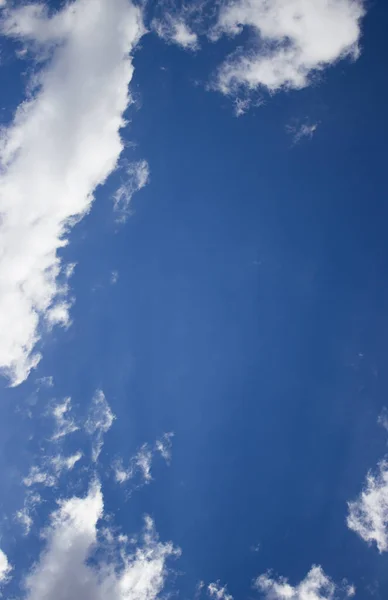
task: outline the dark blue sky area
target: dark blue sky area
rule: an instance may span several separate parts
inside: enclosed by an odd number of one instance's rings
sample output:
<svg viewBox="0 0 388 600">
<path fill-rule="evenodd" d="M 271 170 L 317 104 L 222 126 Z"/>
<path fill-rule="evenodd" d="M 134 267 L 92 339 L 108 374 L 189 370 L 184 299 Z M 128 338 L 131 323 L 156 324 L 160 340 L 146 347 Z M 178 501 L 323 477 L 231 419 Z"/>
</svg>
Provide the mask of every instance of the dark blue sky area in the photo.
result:
<svg viewBox="0 0 388 600">
<path fill-rule="evenodd" d="M 201 53 L 186 53 L 148 34 L 136 53 L 133 86 L 138 107 L 131 107 L 128 137 L 138 145 L 125 151 L 127 159 L 147 158 L 151 172 L 150 184 L 133 198 L 133 213 L 124 226 L 116 225 L 109 195 L 121 175 L 116 175 L 98 195 L 92 211 L 75 229 L 63 256 L 79 263 L 71 282 L 77 299 L 72 311 L 73 325 L 68 331 L 56 331 L 39 369 L 55 376 L 58 396 L 69 394 L 79 403 L 101 385 L 118 417 L 114 432 L 107 435 L 107 447 L 112 454 L 124 439 L 129 454 L 164 431 L 175 431 L 172 467 L 155 470 L 155 482 L 134 496 L 121 510 L 123 524 L 132 528 L 145 511 L 154 515 L 159 533 L 182 548 L 177 586 L 181 597 L 192 599 L 197 581 L 222 580 L 237 599 L 252 597 L 251 579 L 269 568 L 297 582 L 317 563 L 338 582 L 346 577 L 357 585 L 359 600 L 370 597 L 371 584 L 376 598 L 388 597 L 388 560 L 346 528 L 347 502 L 359 493 L 366 474 L 386 453 L 386 432 L 376 424 L 379 413 L 388 400 L 388 292 L 387 123 L 388 87 L 386 75 L 388 7 L 382 0 L 371 6 L 363 26 L 362 55 L 356 63 L 343 62 L 324 73 L 316 84 L 306 90 L 265 97 L 265 104 L 236 119 L 231 101 L 204 88 L 224 49 L 204 41 Z M 286 125 L 307 120 L 320 123 L 314 137 L 293 145 Z M 117 285 L 108 286 L 111 270 L 119 271 Z M 68 386 L 77 380 L 76 393 Z"/>
</svg>

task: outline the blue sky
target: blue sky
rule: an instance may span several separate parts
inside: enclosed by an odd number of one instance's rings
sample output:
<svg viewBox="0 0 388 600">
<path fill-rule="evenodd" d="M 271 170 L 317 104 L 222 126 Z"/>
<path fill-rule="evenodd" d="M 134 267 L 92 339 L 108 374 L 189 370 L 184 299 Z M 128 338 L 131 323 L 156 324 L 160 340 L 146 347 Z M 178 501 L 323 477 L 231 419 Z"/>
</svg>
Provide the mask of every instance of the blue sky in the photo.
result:
<svg viewBox="0 0 388 600">
<path fill-rule="evenodd" d="M 211 0 L 133 3 L 129 0 L 78 0 L 40 4 L 0 1 L 1 142 L 0 147 L 0 449 L 0 590 L 3 597 L 33 600 L 148 600 L 171 597 L 193 600 L 288 600 L 385 599 L 388 593 L 387 322 L 386 154 L 388 89 L 384 77 L 388 9 L 382 0 L 372 3 L 355 0 Z"/>
</svg>

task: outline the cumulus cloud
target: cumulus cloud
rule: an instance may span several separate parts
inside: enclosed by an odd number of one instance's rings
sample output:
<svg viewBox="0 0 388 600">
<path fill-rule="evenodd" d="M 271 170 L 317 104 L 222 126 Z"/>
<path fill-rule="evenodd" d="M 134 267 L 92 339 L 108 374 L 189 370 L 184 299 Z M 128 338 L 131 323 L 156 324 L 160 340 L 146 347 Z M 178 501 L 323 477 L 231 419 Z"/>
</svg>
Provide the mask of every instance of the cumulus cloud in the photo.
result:
<svg viewBox="0 0 388 600">
<path fill-rule="evenodd" d="M 32 4 L 17 8 L 6 8 L 2 13 L 1 28 L 3 34 L 23 42 L 37 58 L 43 57 L 42 68 L 34 78 L 31 95 L 19 107 L 11 124 L 2 131 L 0 150 L 0 308 L 0 368 L 15 385 L 23 381 L 41 359 L 36 347 L 44 330 L 56 324 L 65 325 L 69 323 L 69 301 L 66 281 L 66 270 L 57 251 L 66 245 L 71 226 L 90 210 L 94 191 L 115 168 L 123 146 L 119 130 L 124 125 L 123 114 L 129 103 L 128 88 L 133 72 L 130 54 L 143 32 L 141 9 L 126 0 L 76 0 L 52 15 L 42 4 Z"/>
<path fill-rule="evenodd" d="M 59 503 L 59 508 L 51 515 L 50 522 L 44 533 L 45 546 L 37 562 L 25 580 L 26 600 L 82 600 L 154 600 L 163 588 L 168 573 L 166 565 L 168 559 L 180 554 L 171 543 L 161 543 L 158 538 L 152 520 L 147 516 L 141 544 L 131 553 L 122 548 L 120 553 L 110 553 L 111 562 L 94 560 L 93 566 L 87 560 L 95 555 L 99 546 L 98 525 L 103 516 L 103 497 L 100 484 L 94 481 L 85 497 L 74 497 Z M 114 545 L 115 537 L 112 532 L 109 538 Z"/>
<path fill-rule="evenodd" d="M 131 163 L 126 167 L 126 174 L 125 178 L 113 196 L 115 210 L 120 214 L 120 220 L 124 221 L 128 213 L 128 209 L 133 195 L 148 184 L 150 173 L 149 166 L 146 160 L 143 160 Z"/>
<path fill-rule="evenodd" d="M 5 553 L 0 549 L 0 585 L 5 582 L 9 579 L 9 575 L 11 571 L 12 570 L 7 557 Z"/>
<path fill-rule="evenodd" d="M 194 50 L 198 48 L 198 37 L 196 33 L 192 31 L 189 26 L 181 16 L 165 14 L 162 19 L 154 19 L 151 25 L 153 30 L 155 31 L 158 36 L 168 43 L 172 43 L 180 46 L 185 49 Z"/>
<path fill-rule="evenodd" d="M 261 575 L 255 580 L 254 587 L 261 592 L 267 600 L 333 600 L 338 598 L 338 592 L 342 592 L 342 597 L 349 597 L 353 595 L 355 591 L 354 586 L 336 586 L 332 579 L 326 575 L 321 566 L 313 566 L 304 579 L 299 584 L 292 586 L 285 577 L 275 578 L 269 573 Z"/>
<path fill-rule="evenodd" d="M 388 550 L 388 460 L 383 460 L 378 466 L 378 470 L 376 474 L 370 472 L 367 476 L 366 483 L 362 492 L 356 500 L 348 503 L 349 513 L 347 519 L 347 524 L 349 528 L 357 533 L 368 544 L 375 543 L 380 553 Z"/>
<path fill-rule="evenodd" d="M 225 94 L 232 94 L 241 87 L 251 90 L 263 88 L 272 93 L 284 89 L 300 89 L 309 85 L 313 75 L 346 56 L 354 60 L 359 54 L 360 23 L 364 13 L 363 0 L 282 0 L 231 0 L 221 5 L 216 26 L 212 32 L 212 38 L 217 39 L 224 34 L 235 37 L 247 26 L 253 33 L 255 44 L 248 49 L 240 48 L 222 64 L 216 76 L 215 87 Z"/>
<path fill-rule="evenodd" d="M 86 432 L 92 437 L 92 459 L 95 463 L 98 459 L 103 446 L 103 439 L 105 434 L 111 427 L 115 418 L 102 390 L 96 390 L 92 400 L 87 421 L 85 425 Z"/>
</svg>

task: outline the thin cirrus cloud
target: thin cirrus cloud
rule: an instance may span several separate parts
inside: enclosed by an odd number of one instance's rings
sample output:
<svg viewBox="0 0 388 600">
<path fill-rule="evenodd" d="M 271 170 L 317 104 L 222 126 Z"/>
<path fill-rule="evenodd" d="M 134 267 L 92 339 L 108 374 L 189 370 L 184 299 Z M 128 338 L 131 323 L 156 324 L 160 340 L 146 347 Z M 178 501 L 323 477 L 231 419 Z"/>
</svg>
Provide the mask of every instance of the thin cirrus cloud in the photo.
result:
<svg viewBox="0 0 388 600">
<path fill-rule="evenodd" d="M 388 551 L 388 460 L 382 460 L 379 465 L 376 473 L 369 472 L 367 476 L 364 488 L 356 500 L 348 503 L 349 513 L 348 512 L 347 523 L 348 527 L 360 536 L 366 543 L 370 544 L 375 543 L 380 553 Z"/>
<path fill-rule="evenodd" d="M 156 441 L 153 447 L 148 444 L 143 444 L 136 454 L 130 460 L 128 466 L 125 467 L 122 459 L 120 458 L 114 461 L 112 467 L 116 483 L 123 484 L 133 479 L 136 475 L 140 475 L 141 479 L 141 485 L 150 483 L 152 480 L 152 463 L 156 453 L 159 453 L 169 466 L 171 459 L 171 455 L 173 432 L 163 434 L 161 438 Z"/>
<path fill-rule="evenodd" d="M 93 462 L 97 462 L 103 446 L 104 439 L 104 435 L 108 432 L 112 425 L 115 417 L 105 396 L 103 390 L 97 389 L 92 400 L 87 420 L 85 424 L 85 429 L 92 439 L 92 458 Z"/>
<path fill-rule="evenodd" d="M 150 171 L 147 161 L 143 159 L 143 160 L 132 162 L 126 168 L 126 174 L 125 178 L 113 196 L 114 205 L 114 209 L 118 212 L 120 221 L 125 221 L 127 216 L 130 203 L 134 194 L 142 189 L 149 183 Z"/>
<path fill-rule="evenodd" d="M 286 132 L 292 136 L 293 144 L 298 144 L 301 140 L 305 138 L 307 139 L 311 139 L 315 133 L 318 127 L 318 123 L 311 123 L 307 122 L 300 124 L 290 124 L 286 126 Z"/>
<path fill-rule="evenodd" d="M 232 0 L 221 5 L 216 24 L 211 33 L 212 40 L 216 40 L 225 35 L 237 37 L 245 27 L 251 30 L 256 43 L 248 48 L 240 48 L 226 59 L 219 69 L 214 82 L 214 87 L 225 94 L 233 94 L 241 88 L 252 90 L 263 88 L 273 93 L 283 89 L 301 89 L 309 85 L 313 75 L 343 58 L 355 59 L 359 56 L 360 23 L 364 13 L 363 0 L 309 0 L 274 0 L 270 2 L 263 0 Z"/>
<path fill-rule="evenodd" d="M 54 432 L 51 438 L 52 441 L 60 440 L 66 436 L 79 430 L 79 426 L 71 414 L 71 398 L 67 396 L 63 401 L 56 404 L 50 412 L 55 422 Z"/>
<path fill-rule="evenodd" d="M 40 359 L 36 346 L 45 327 L 69 324 L 69 302 L 65 271 L 57 251 L 65 246 L 71 226 L 89 211 L 96 187 L 103 183 L 115 168 L 123 147 L 120 130 L 124 123 L 123 114 L 130 101 L 128 89 L 133 73 L 130 54 L 144 32 L 141 10 L 127 0 L 77 0 L 50 17 L 43 5 L 34 4 L 2 11 L 1 30 L 3 34 L 22 43 L 37 57 L 45 57 L 44 65 L 34 80 L 32 94 L 16 111 L 14 119 L 3 131 L 0 149 L 0 211 L 2 215 L 0 230 L 0 368 L 15 385 L 25 380 Z"/>
</svg>

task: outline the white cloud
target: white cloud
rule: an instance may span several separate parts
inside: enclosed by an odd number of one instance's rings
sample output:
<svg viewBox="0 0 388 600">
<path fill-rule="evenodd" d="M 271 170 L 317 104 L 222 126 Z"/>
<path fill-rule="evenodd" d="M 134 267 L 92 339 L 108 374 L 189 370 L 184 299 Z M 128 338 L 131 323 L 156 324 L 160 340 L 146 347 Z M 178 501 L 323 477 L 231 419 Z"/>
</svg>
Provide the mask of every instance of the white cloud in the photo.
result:
<svg viewBox="0 0 388 600">
<path fill-rule="evenodd" d="M 51 439 L 54 441 L 59 440 L 67 435 L 73 433 L 79 429 L 79 427 L 76 423 L 74 419 L 69 414 L 71 410 L 71 398 L 67 397 L 62 403 L 55 405 L 52 411 L 52 415 L 55 420 L 55 430 L 53 435 Z"/>
<path fill-rule="evenodd" d="M 102 390 L 96 390 L 95 394 L 94 394 L 85 427 L 87 433 L 92 436 L 92 459 L 95 463 L 97 461 L 103 446 L 103 439 L 104 435 L 111 427 L 115 418 Z"/>
<path fill-rule="evenodd" d="M 120 459 L 113 463 L 113 471 L 116 482 L 122 484 L 130 480 L 139 472 L 142 479 L 142 483 L 148 484 L 152 479 L 151 470 L 153 455 L 152 451 L 148 445 L 149 444 L 143 444 L 139 451 L 132 457 L 127 468 L 123 467 L 123 461 Z"/>
<path fill-rule="evenodd" d="M 347 519 L 347 524 L 349 528 L 357 533 L 367 544 L 376 543 L 379 552 L 388 551 L 388 461 L 384 460 L 378 466 L 378 472 L 374 474 L 370 472 L 367 476 L 365 487 L 358 498 L 354 501 L 348 503 L 349 511 Z"/>
<path fill-rule="evenodd" d="M 118 271 L 114 270 L 113 272 L 112 270 L 110 281 L 111 284 L 114 285 L 116 284 L 119 278 L 119 274 Z"/>
<path fill-rule="evenodd" d="M 33 520 L 32 516 L 35 512 L 37 507 L 42 501 L 40 494 L 39 494 L 34 491 L 28 490 L 24 500 L 24 506 L 19 510 L 15 513 L 15 519 L 22 527 L 24 531 L 24 535 L 28 535 L 30 531 L 33 524 Z"/>
<path fill-rule="evenodd" d="M 94 191 L 115 168 L 123 146 L 119 131 L 124 122 L 123 114 L 129 103 L 128 87 L 133 73 L 130 53 L 143 32 L 141 10 L 128 0 L 76 0 L 50 16 L 43 5 L 34 4 L 14 9 L 7 8 L 2 15 L 1 28 L 4 34 L 24 42 L 35 55 L 46 59 L 40 72 L 34 79 L 31 96 L 19 106 L 12 123 L 2 132 L 0 150 L 0 211 L 2 216 L 0 228 L 0 367 L 14 385 L 24 381 L 41 358 L 34 348 L 41 337 L 42 325 L 69 324 L 67 289 L 61 282 L 67 276 L 57 251 L 67 244 L 67 237 L 72 225 L 90 210 Z"/>
<path fill-rule="evenodd" d="M 354 59 L 359 55 L 360 22 L 364 12 L 362 0 L 275 0 L 269 2 L 265 0 L 231 0 L 221 6 L 216 27 L 212 33 L 213 39 L 217 39 L 222 35 L 237 36 L 244 27 L 249 27 L 256 38 L 256 45 L 254 50 L 240 49 L 221 65 L 216 78 L 215 87 L 225 94 L 232 93 L 242 86 L 251 90 L 264 88 L 273 93 L 281 89 L 301 89 L 310 84 L 312 75 L 341 59 L 347 57 Z"/>
<path fill-rule="evenodd" d="M 157 451 L 161 454 L 162 458 L 168 463 L 169 463 L 171 459 L 172 439 L 174 436 L 174 432 L 168 432 L 163 435 L 160 439 L 156 441 L 155 447 Z"/>
<path fill-rule="evenodd" d="M 152 520 L 147 517 L 141 545 L 131 554 L 123 548 L 117 561 L 112 558 L 112 562 L 95 562 L 94 567 L 87 561 L 99 546 L 98 524 L 103 516 L 103 498 L 99 484 L 94 482 L 85 498 L 73 498 L 60 502 L 58 510 L 51 515 L 50 523 L 45 532 L 46 545 L 35 565 L 25 581 L 26 600 L 39 600 L 43 597 L 47 600 L 153 600 L 157 598 L 164 585 L 168 572 L 165 564 L 169 558 L 179 555 L 179 551 L 174 548 L 171 543 L 161 543 L 156 534 Z M 108 537 L 114 541 L 114 535 Z M 112 552 L 111 557 L 117 555 Z"/>
<path fill-rule="evenodd" d="M 146 186 L 149 181 L 150 172 L 148 164 L 146 160 L 141 160 L 129 164 L 126 168 L 126 177 L 125 179 L 115 193 L 113 197 L 115 210 L 120 213 L 120 220 L 125 220 L 131 200 L 134 194 Z"/>
<path fill-rule="evenodd" d="M 7 557 L 5 553 L 0 549 L 0 585 L 5 582 L 9 579 L 9 575 L 12 569 L 10 565 Z"/>
<path fill-rule="evenodd" d="M 296 144 L 302 140 L 303 138 L 307 138 L 311 139 L 315 133 L 318 127 L 318 123 L 306 123 L 291 125 L 287 125 L 286 128 L 287 133 L 291 135 L 293 139 L 293 143 Z"/>
<path fill-rule="evenodd" d="M 171 432 L 165 434 L 159 439 L 152 448 L 149 444 L 143 444 L 137 453 L 130 459 L 128 467 L 124 467 L 122 459 L 115 460 L 112 466 L 114 475 L 116 482 L 122 484 L 132 479 L 139 473 L 143 484 L 149 484 L 152 480 L 151 468 L 155 452 L 159 453 L 168 465 L 171 459 L 172 439 L 174 434 Z"/>
<path fill-rule="evenodd" d="M 54 385 L 54 380 L 53 376 L 46 376 L 37 379 L 36 382 L 38 385 L 37 391 L 39 391 L 42 387 L 47 388 L 52 388 Z"/>
<path fill-rule="evenodd" d="M 29 475 L 23 479 L 23 482 L 26 487 L 32 487 L 33 485 L 40 484 L 49 487 L 55 486 L 63 472 L 72 470 L 77 462 L 82 458 L 82 453 L 78 451 L 73 455 L 66 457 L 59 455 L 54 456 L 49 458 L 45 457 L 42 462 L 43 463 L 41 467 L 34 465 L 31 469 Z"/>
<path fill-rule="evenodd" d="M 262 593 L 267 600 L 332 600 L 339 598 L 337 592 L 342 591 L 344 596 L 349 596 L 348 592 L 350 585 L 345 590 L 338 587 L 324 572 L 320 566 L 313 566 L 306 576 L 300 583 L 295 586 L 291 585 L 285 577 L 276 578 L 272 577 L 270 573 L 264 574 L 257 578 L 254 585 Z"/>
<path fill-rule="evenodd" d="M 388 409 L 385 407 L 384 407 L 378 419 L 378 424 L 382 426 L 387 432 L 388 430 Z"/>
<path fill-rule="evenodd" d="M 31 467 L 31 468 L 28 476 L 23 479 L 23 482 L 26 487 L 31 487 L 38 484 L 48 487 L 52 487 L 56 485 L 57 479 L 54 474 L 48 472 L 44 469 L 35 465 Z"/>
<path fill-rule="evenodd" d="M 213 598 L 216 600 L 233 600 L 233 596 L 228 593 L 227 588 L 226 586 L 221 586 L 220 582 L 218 581 L 216 582 L 210 583 L 207 587 L 208 594 Z"/>
<path fill-rule="evenodd" d="M 151 25 L 156 34 L 161 38 L 168 43 L 173 43 L 178 45 L 185 49 L 194 50 L 198 48 L 198 38 L 197 33 L 193 32 L 181 16 L 173 15 L 166 13 L 162 19 L 154 19 Z"/>
</svg>

